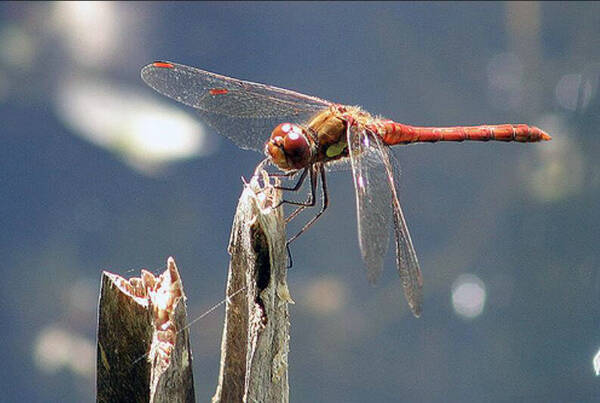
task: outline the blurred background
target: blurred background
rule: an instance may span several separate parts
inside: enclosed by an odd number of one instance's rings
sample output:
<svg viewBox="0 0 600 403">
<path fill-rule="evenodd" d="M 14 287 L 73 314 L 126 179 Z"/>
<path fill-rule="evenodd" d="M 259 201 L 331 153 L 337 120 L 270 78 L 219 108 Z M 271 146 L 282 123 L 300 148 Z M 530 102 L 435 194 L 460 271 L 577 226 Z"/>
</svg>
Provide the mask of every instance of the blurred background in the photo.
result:
<svg viewBox="0 0 600 403">
<path fill-rule="evenodd" d="M 600 279 L 598 272 L 600 225 L 600 94 L 600 3 L 123 3 L 113 2 L 0 3 L 0 191 L 1 321 L 6 325 L 0 345 L 2 401 L 75 402 L 94 400 L 96 306 L 102 269 L 128 276 L 139 275 L 140 268 L 161 272 L 168 256 L 174 255 L 183 277 L 191 320 L 223 298 L 227 272 L 229 231 L 243 182 L 263 156 L 242 150 L 204 126 L 194 111 L 155 93 L 140 80 L 140 68 L 157 59 L 170 60 L 243 79 L 276 85 L 342 103 L 362 105 L 366 109 L 404 123 L 428 126 L 511 122 L 538 125 L 554 137 L 545 144 L 489 143 L 421 144 L 395 150 L 402 167 L 401 200 L 423 271 L 425 296 L 423 317 L 415 320 L 408 310 L 390 251 L 382 278 L 374 288 L 367 283 L 358 248 L 353 188 L 349 171 L 329 174 L 331 207 L 319 222 L 293 244 L 294 265 L 287 276 L 295 305 L 291 306 L 290 392 L 292 401 L 597 401 L 600 390 L 593 359 L 600 346 Z M 222 308 L 193 325 L 191 331 L 197 401 L 208 401 L 216 387 L 223 316 Z"/>
</svg>

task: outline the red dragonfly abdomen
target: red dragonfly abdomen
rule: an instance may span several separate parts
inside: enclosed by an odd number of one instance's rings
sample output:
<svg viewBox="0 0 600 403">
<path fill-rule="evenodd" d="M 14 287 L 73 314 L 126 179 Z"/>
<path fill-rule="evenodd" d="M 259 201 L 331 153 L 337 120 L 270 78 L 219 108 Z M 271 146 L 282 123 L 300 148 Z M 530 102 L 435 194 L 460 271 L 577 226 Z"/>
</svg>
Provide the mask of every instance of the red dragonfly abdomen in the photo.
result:
<svg viewBox="0 0 600 403">
<path fill-rule="evenodd" d="M 391 121 L 383 121 L 380 127 L 384 130 L 379 131 L 385 143 L 389 145 L 414 143 L 415 142 L 462 141 L 468 140 L 473 141 L 488 141 L 492 140 L 501 141 L 534 142 L 551 140 L 551 136 L 535 126 L 529 126 L 525 124 L 511 124 L 468 126 L 446 127 L 419 127 L 402 124 Z"/>
</svg>

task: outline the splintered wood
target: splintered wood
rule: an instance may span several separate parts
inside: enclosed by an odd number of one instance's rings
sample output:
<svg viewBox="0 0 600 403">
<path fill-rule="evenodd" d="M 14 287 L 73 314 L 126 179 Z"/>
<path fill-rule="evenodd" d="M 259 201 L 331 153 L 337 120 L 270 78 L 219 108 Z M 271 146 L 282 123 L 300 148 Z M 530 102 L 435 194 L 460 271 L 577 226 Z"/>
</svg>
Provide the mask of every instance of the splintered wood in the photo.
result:
<svg viewBox="0 0 600 403">
<path fill-rule="evenodd" d="M 280 191 L 273 188 L 269 178 L 260 166 L 250 182 L 246 184 L 238 205 L 229 244 L 230 261 L 226 291 L 226 308 L 221 350 L 221 362 L 217 389 L 212 402 L 288 402 L 289 303 L 293 303 L 286 282 L 287 257 L 286 253 L 285 225 L 281 208 L 275 208 L 281 199 Z M 97 371 L 97 402 L 194 402 L 192 359 L 186 322 L 185 298 L 180 277 L 173 259 L 169 257 L 166 271 L 158 277 L 143 269 L 141 276 L 127 280 L 115 274 L 103 271 L 98 320 Z"/>
<path fill-rule="evenodd" d="M 191 354 L 188 331 L 185 327 L 186 323 L 185 297 L 181 280 L 174 259 L 170 257 L 167 262 L 167 270 L 157 277 L 145 270 L 141 270 L 141 276 L 127 280 L 113 273 L 103 272 L 101 293 L 99 305 L 97 359 L 97 401 L 102 402 L 127 401 L 136 402 L 194 402 L 194 395 Z"/>
<path fill-rule="evenodd" d="M 217 389 L 212 402 L 287 402 L 289 398 L 288 376 L 289 320 L 288 304 L 293 303 L 287 287 L 286 275 L 285 227 L 281 208 L 273 209 L 278 204 L 281 196 L 272 186 L 263 170 L 246 185 L 239 202 L 233 224 L 229 248 L 231 256 L 226 293 L 227 299 L 226 312 L 221 351 L 221 364 Z"/>
</svg>

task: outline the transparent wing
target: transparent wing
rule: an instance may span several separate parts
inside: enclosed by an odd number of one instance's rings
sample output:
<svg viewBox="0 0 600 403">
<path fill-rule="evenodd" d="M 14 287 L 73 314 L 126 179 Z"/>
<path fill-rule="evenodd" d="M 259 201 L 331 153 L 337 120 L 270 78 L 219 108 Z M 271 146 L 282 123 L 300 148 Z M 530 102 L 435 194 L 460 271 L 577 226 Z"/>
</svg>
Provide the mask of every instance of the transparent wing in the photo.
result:
<svg viewBox="0 0 600 403">
<path fill-rule="evenodd" d="M 391 194 L 391 200 L 393 208 L 393 213 L 394 229 L 396 249 L 396 263 L 404 290 L 407 301 L 414 315 L 419 318 L 422 307 L 422 294 L 423 280 L 417 258 L 398 198 L 397 188 L 395 184 L 394 174 L 399 174 L 398 165 L 394 157 L 378 136 L 372 136 L 372 141 L 385 167 L 387 180 Z"/>
<path fill-rule="evenodd" d="M 352 169 L 352 165 L 350 159 L 351 158 L 345 157 L 347 158 L 342 158 L 338 160 L 336 160 L 330 161 L 325 164 L 325 168 L 327 172 L 334 172 L 351 170 Z"/>
<path fill-rule="evenodd" d="M 384 259 L 388 249 L 391 219 L 391 194 L 386 180 L 387 173 L 379 155 L 377 147 L 373 147 L 371 137 L 364 131 L 352 126 L 348 131 L 348 138 L 349 152 L 355 188 L 357 217 L 358 235 L 360 250 L 367 269 L 367 275 L 370 282 L 374 283 L 381 273 Z"/>
<path fill-rule="evenodd" d="M 273 128 L 278 124 L 287 121 L 303 123 L 318 111 L 329 106 L 330 102 L 314 97 L 288 90 L 266 85 L 235 79 L 187 66 L 169 62 L 156 62 L 144 67 L 141 72 L 142 79 L 157 92 L 198 110 L 204 120 L 212 126 L 219 133 L 229 138 L 241 148 L 262 152 L 264 144 Z"/>
</svg>

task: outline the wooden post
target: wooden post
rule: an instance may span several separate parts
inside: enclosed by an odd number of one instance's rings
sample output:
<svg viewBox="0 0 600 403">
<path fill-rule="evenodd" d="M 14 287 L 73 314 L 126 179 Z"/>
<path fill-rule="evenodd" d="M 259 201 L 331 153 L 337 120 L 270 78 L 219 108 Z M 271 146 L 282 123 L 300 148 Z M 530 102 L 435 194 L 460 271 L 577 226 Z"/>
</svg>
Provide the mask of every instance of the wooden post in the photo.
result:
<svg viewBox="0 0 600 403">
<path fill-rule="evenodd" d="M 185 298 L 180 277 L 173 258 L 169 258 L 166 271 L 158 277 L 142 269 L 142 276 L 127 280 L 115 274 L 103 271 L 98 313 L 97 344 L 97 402 L 194 402 L 194 394 L 192 368 L 192 359 L 186 322 Z"/>
<path fill-rule="evenodd" d="M 270 184 L 268 176 L 261 171 L 262 178 L 255 176 L 245 187 L 239 202 L 232 230 L 229 247 L 231 258 L 226 289 L 227 301 L 221 351 L 221 363 L 217 389 L 212 402 L 289 402 L 288 376 L 289 326 L 288 303 L 292 303 L 286 281 L 285 225 L 281 208 L 273 209 L 282 196 Z M 97 402 L 194 402 L 194 395 L 191 353 L 186 319 L 185 298 L 180 277 L 173 259 L 169 257 L 167 270 L 158 278 L 143 269 L 141 276 L 128 279 L 103 271 L 98 314 L 97 355 Z"/>
<path fill-rule="evenodd" d="M 289 402 L 288 374 L 289 326 L 288 303 L 293 303 L 286 282 L 287 257 L 285 249 L 285 227 L 281 208 L 271 209 L 281 198 L 280 192 L 273 189 L 266 174 L 262 173 L 263 187 L 259 183 L 259 178 L 255 175 L 250 183 L 246 185 L 239 202 L 231 233 L 229 251 L 231 255 L 226 292 L 227 300 L 225 321 L 222 340 L 220 373 L 216 392 L 212 399 L 213 403 L 228 402 Z"/>
</svg>

